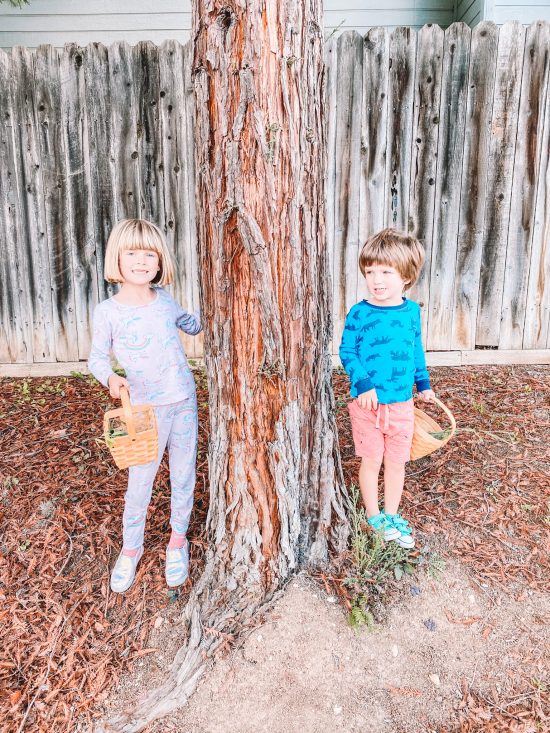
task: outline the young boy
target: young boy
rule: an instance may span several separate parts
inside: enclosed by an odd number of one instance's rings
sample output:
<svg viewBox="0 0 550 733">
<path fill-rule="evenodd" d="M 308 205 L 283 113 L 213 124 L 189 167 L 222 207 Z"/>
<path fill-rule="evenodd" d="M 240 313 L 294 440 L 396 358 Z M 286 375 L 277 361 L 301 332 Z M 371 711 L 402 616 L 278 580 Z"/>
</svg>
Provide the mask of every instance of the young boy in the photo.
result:
<svg viewBox="0 0 550 733">
<path fill-rule="evenodd" d="M 422 398 L 429 401 L 434 395 L 430 385 L 421 338 L 420 311 L 418 304 L 405 298 L 403 292 L 415 283 L 424 261 L 425 253 L 421 243 L 411 236 L 393 229 L 385 229 L 368 239 L 360 253 L 359 266 L 368 287 L 369 297 L 353 306 L 347 316 L 339 352 L 342 364 L 350 379 L 350 394 L 355 398 L 349 405 L 356 454 L 362 458 L 359 474 L 359 484 L 369 523 L 376 530 L 383 530 L 385 540 L 394 540 L 402 547 L 409 549 L 415 547 L 410 524 L 398 514 L 404 483 L 405 463 L 409 460 L 414 425 L 413 384 Z M 384 511 L 380 512 L 378 504 L 378 477 L 383 459 L 384 463 Z"/>
</svg>

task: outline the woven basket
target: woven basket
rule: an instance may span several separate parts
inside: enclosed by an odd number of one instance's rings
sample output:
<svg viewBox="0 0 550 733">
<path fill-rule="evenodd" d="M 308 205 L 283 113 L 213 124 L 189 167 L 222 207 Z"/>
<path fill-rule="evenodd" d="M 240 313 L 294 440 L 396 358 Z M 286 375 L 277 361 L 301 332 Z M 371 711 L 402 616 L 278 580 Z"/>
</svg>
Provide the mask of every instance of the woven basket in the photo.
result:
<svg viewBox="0 0 550 733">
<path fill-rule="evenodd" d="M 449 435 L 441 439 L 437 438 L 429 433 L 442 432 L 442 429 L 439 424 L 419 408 L 415 407 L 414 411 L 415 417 L 413 437 L 410 456 L 411 460 L 416 460 L 429 454 L 445 445 L 452 437 L 456 430 L 456 422 L 454 416 L 446 406 L 438 399 L 434 397 L 432 400 L 447 416 L 451 424 L 451 430 Z"/>
<path fill-rule="evenodd" d="M 149 405 L 142 405 L 132 406 L 126 388 L 121 387 L 120 392 L 122 408 L 111 410 L 105 413 L 104 420 L 104 438 L 118 468 L 122 469 L 151 462 L 157 458 L 158 450 L 158 436 L 156 420 L 154 409 Z"/>
</svg>

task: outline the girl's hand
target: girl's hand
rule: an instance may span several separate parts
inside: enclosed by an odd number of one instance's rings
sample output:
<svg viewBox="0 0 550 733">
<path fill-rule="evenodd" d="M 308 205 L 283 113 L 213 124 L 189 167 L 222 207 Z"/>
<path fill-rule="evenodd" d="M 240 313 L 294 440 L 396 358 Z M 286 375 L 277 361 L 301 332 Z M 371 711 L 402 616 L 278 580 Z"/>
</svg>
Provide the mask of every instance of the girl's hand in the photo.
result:
<svg viewBox="0 0 550 733">
<path fill-rule="evenodd" d="M 423 400 L 428 402 L 433 400 L 432 399 L 436 396 L 433 390 L 429 389 L 430 390 L 425 390 L 419 393 L 421 397 Z"/>
<path fill-rule="evenodd" d="M 376 390 L 374 388 L 370 390 L 361 394 L 357 397 L 357 401 L 360 407 L 367 410 L 376 410 L 378 405 L 378 400 Z"/>
<path fill-rule="evenodd" d="M 123 386 L 130 391 L 129 385 L 128 381 L 124 378 L 116 374 L 111 374 L 108 381 L 110 396 L 116 399 L 120 399 L 120 388 Z"/>
</svg>

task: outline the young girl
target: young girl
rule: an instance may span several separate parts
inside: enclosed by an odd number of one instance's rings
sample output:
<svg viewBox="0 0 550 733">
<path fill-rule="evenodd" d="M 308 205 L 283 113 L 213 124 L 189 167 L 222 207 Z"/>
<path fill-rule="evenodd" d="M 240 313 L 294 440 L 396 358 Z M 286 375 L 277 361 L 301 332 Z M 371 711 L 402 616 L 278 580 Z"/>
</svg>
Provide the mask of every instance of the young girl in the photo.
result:
<svg viewBox="0 0 550 733">
<path fill-rule="evenodd" d="M 409 460 L 414 426 L 413 385 L 424 399 L 429 401 L 433 397 L 421 339 L 420 310 L 418 304 L 404 297 L 403 293 L 415 283 L 424 261 L 424 249 L 418 240 L 408 234 L 391 229 L 386 229 L 368 239 L 360 254 L 359 267 L 366 280 L 369 297 L 353 306 L 347 316 L 340 348 L 341 362 L 350 379 L 352 401 L 349 406 L 356 455 L 362 458 L 359 474 L 359 483 L 369 522 L 374 529 L 383 531 L 385 540 L 393 540 L 408 550 L 415 545 L 410 525 L 398 512 L 404 484 L 405 463 Z M 378 504 L 378 476 L 383 460 L 384 464 L 384 511 L 380 512 Z"/>
<path fill-rule="evenodd" d="M 94 315 L 92 348 L 89 360 L 89 370 L 108 389 L 112 398 L 119 398 L 121 386 L 127 387 L 133 404 L 153 404 L 156 414 L 159 444 L 159 452 L 156 461 L 130 468 L 123 517 L 123 547 L 111 575 L 111 589 L 122 594 L 132 585 L 143 550 L 144 526 L 154 480 L 166 446 L 169 451 L 171 494 L 171 535 L 166 554 L 166 581 L 170 587 L 180 586 L 187 579 L 189 558 L 186 534 L 193 502 L 197 440 L 197 410 L 195 384 L 178 333 L 178 328 L 190 335 L 197 335 L 202 329 L 199 317 L 188 313 L 162 288 L 173 281 L 174 269 L 163 235 L 157 226 L 145 220 L 131 219 L 122 221 L 115 226 L 108 240 L 105 261 L 105 280 L 114 283 L 122 283 L 118 293 L 97 306 Z M 126 373 L 126 379 L 114 373 L 111 363 L 111 352 Z"/>
</svg>

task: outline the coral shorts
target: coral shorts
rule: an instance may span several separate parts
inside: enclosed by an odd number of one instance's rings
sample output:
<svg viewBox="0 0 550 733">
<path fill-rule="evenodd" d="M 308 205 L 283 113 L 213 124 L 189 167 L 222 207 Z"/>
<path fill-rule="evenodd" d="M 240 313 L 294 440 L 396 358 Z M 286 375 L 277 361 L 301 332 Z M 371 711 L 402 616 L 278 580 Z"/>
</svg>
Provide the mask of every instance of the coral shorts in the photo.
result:
<svg viewBox="0 0 550 733">
<path fill-rule="evenodd" d="M 377 410 L 368 410 L 361 408 L 356 400 L 352 401 L 348 406 L 351 419 L 352 431 L 356 455 L 362 457 L 381 460 L 383 457 L 397 463 L 405 463 L 409 460 L 414 426 L 414 404 L 412 398 L 408 401 L 378 406 Z"/>
</svg>

